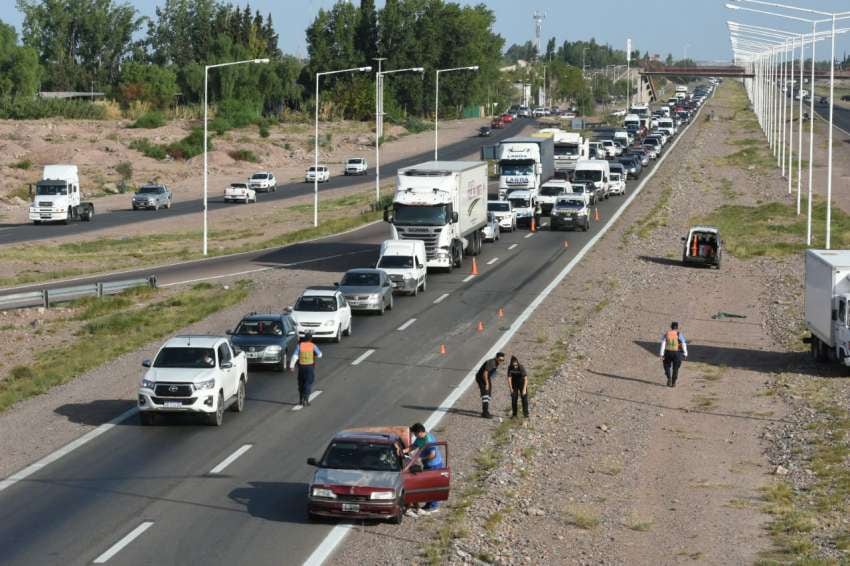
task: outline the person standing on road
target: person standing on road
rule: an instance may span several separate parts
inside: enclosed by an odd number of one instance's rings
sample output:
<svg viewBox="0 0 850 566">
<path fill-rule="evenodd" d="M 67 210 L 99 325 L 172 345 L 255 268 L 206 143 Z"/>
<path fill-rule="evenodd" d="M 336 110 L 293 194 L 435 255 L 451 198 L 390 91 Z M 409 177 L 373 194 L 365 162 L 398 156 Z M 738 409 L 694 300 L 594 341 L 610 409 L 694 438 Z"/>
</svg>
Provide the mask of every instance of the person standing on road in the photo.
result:
<svg viewBox="0 0 850 566">
<path fill-rule="evenodd" d="M 529 418 L 528 391 L 528 378 L 526 370 L 519 362 L 516 356 L 512 356 L 507 371 L 507 379 L 509 388 L 511 392 L 512 419 L 517 417 L 518 402 L 518 398 L 521 397 L 523 416 Z"/>
<path fill-rule="evenodd" d="M 418 458 L 422 465 L 422 470 L 428 470 L 439 469 L 444 467 L 443 459 L 440 450 L 437 446 L 433 446 L 437 441 L 433 434 L 427 431 L 423 424 L 417 422 L 411 426 L 409 430 L 413 438 L 411 445 L 404 452 L 411 452 L 419 450 Z M 407 514 L 411 516 L 429 515 L 438 512 L 439 508 L 439 501 L 429 501 L 419 510 L 412 508 L 408 510 Z"/>
<path fill-rule="evenodd" d="M 482 404 L 482 418 L 492 418 L 489 408 L 491 400 L 492 388 L 492 380 L 495 376 L 500 365 L 504 363 L 506 355 L 502 352 L 498 352 L 494 358 L 483 363 L 476 374 L 476 382 L 479 387 Z"/>
<path fill-rule="evenodd" d="M 298 370 L 298 378 L 299 404 L 303 406 L 309 406 L 312 389 L 315 378 L 315 364 L 317 359 L 322 357 L 322 351 L 312 342 L 312 333 L 306 333 L 300 341 L 296 350 L 293 354 L 290 361 L 290 371 L 294 372 L 297 362 Z"/>
<path fill-rule="evenodd" d="M 679 369 L 684 358 L 688 357 L 687 344 L 684 335 L 680 332 L 678 322 L 671 322 L 670 329 L 663 336 L 661 340 L 660 351 L 660 355 L 667 380 L 667 387 L 675 387 L 678 376 Z"/>
</svg>

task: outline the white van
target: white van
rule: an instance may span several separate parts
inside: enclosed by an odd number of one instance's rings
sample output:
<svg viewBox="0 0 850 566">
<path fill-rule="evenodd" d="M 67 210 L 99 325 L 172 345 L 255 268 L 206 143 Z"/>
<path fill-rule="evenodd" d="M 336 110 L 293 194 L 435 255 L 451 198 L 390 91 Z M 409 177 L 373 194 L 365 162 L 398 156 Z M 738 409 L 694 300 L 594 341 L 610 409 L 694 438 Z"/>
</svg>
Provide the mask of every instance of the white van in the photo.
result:
<svg viewBox="0 0 850 566">
<path fill-rule="evenodd" d="M 380 255 L 376 268 L 384 270 L 388 275 L 394 290 L 416 296 L 420 290 L 425 293 L 427 285 L 427 260 L 425 244 L 423 240 L 406 240 L 395 239 L 385 241 L 381 244 Z"/>
<path fill-rule="evenodd" d="M 658 123 L 658 129 L 669 133 L 668 137 L 671 137 L 676 134 L 677 130 L 676 129 L 675 124 L 672 118 L 659 118 Z"/>
<path fill-rule="evenodd" d="M 598 195 L 605 195 L 609 193 L 610 165 L 608 161 L 604 160 L 581 160 L 577 163 L 573 179 L 577 183 L 592 183 Z"/>
</svg>

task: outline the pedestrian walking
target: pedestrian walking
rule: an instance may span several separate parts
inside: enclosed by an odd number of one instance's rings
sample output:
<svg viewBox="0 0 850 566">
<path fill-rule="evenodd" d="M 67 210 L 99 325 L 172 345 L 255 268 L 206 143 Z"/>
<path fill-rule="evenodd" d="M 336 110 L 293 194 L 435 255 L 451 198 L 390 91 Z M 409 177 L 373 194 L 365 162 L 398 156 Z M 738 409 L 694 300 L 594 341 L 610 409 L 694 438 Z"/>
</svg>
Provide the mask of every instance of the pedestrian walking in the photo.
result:
<svg viewBox="0 0 850 566">
<path fill-rule="evenodd" d="M 533 218 L 536 230 L 541 230 L 541 226 L 542 206 L 538 201 L 534 206 L 533 213 Z"/>
<path fill-rule="evenodd" d="M 479 369 L 476 375 L 476 381 L 479 387 L 482 404 L 482 418 L 492 418 L 489 408 L 491 400 L 492 390 L 492 381 L 496 374 L 499 366 L 505 362 L 505 354 L 499 351 L 494 358 L 484 362 Z"/>
<path fill-rule="evenodd" d="M 519 362 L 516 356 L 512 356 L 508 366 L 507 375 L 508 386 L 511 392 L 511 398 L 512 418 L 517 417 L 518 407 L 518 400 L 521 399 L 523 414 L 524 418 L 529 418 L 528 390 L 528 378 L 526 370 Z"/>
<path fill-rule="evenodd" d="M 417 422 L 410 427 L 410 432 L 413 438 L 412 442 L 409 448 L 405 449 L 405 452 L 411 452 L 419 450 L 418 458 L 422 465 L 422 470 L 427 470 L 440 469 L 444 467 L 442 455 L 439 448 L 434 445 L 437 441 L 435 436 L 431 433 L 427 431 L 423 424 Z M 433 514 L 439 511 L 439 501 L 429 501 L 420 509 L 412 507 L 406 512 L 410 516 L 417 516 Z"/>
<path fill-rule="evenodd" d="M 687 343 L 685 337 L 679 329 L 679 323 L 674 321 L 670 324 L 670 329 L 662 336 L 660 348 L 660 355 L 667 380 L 667 387 L 675 387 L 678 377 L 678 373 L 683 360 L 688 357 Z"/>
<path fill-rule="evenodd" d="M 290 361 L 290 371 L 294 372 L 297 363 L 298 371 L 298 380 L 299 404 L 303 406 L 310 406 L 310 397 L 315 379 L 315 364 L 317 359 L 322 357 L 322 353 L 318 346 L 313 343 L 311 333 L 306 333 L 301 339 L 296 350 L 293 354 Z"/>
</svg>

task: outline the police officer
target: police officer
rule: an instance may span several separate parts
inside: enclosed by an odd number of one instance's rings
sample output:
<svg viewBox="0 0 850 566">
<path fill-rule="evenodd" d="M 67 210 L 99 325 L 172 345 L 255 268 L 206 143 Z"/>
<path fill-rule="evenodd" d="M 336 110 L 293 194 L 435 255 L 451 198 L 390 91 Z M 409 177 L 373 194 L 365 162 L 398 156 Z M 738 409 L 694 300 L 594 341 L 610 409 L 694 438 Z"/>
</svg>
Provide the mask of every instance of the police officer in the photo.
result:
<svg viewBox="0 0 850 566">
<path fill-rule="evenodd" d="M 684 358 L 688 357 L 687 344 L 684 336 L 679 330 L 679 324 L 675 321 L 671 323 L 670 329 L 662 337 L 660 347 L 660 355 L 667 380 L 667 387 L 675 387 L 678 376 L 678 372 Z"/>
<path fill-rule="evenodd" d="M 489 408 L 492 390 L 492 381 L 496 374 L 499 366 L 505 362 L 505 354 L 499 351 L 494 358 L 484 362 L 479 369 L 476 375 L 476 381 L 479 387 L 482 404 L 482 418 L 492 418 Z"/>
<path fill-rule="evenodd" d="M 322 351 L 312 342 L 312 334 L 308 332 L 302 338 L 296 350 L 293 354 L 290 361 L 290 371 L 294 372 L 296 363 L 298 367 L 298 378 L 299 404 L 303 406 L 309 406 L 310 402 L 309 398 L 311 394 L 313 385 L 315 378 L 315 365 L 316 359 L 322 357 Z"/>
</svg>

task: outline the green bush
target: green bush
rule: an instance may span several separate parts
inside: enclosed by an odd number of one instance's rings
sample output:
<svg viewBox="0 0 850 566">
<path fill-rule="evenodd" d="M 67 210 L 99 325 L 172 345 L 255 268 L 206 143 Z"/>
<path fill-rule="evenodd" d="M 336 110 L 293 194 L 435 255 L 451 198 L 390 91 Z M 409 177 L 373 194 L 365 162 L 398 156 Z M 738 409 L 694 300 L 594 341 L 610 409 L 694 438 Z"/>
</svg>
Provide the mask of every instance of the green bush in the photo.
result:
<svg viewBox="0 0 850 566">
<path fill-rule="evenodd" d="M 222 135 L 232 128 L 230 122 L 225 118 L 221 116 L 217 116 L 217 117 L 210 121 L 207 127 L 218 135 Z"/>
<path fill-rule="evenodd" d="M 14 164 L 13 163 L 13 167 L 18 169 L 27 170 L 31 168 L 32 166 L 32 162 L 28 159 L 24 159 L 18 162 Z"/>
<path fill-rule="evenodd" d="M 180 141 L 169 144 L 165 149 L 168 154 L 175 159 L 186 160 L 203 153 L 204 147 L 204 138 L 203 129 L 199 128 L 194 128 L 191 133 Z M 208 141 L 208 150 L 212 151 L 213 147 L 211 141 Z"/>
<path fill-rule="evenodd" d="M 409 133 L 414 134 L 429 130 L 433 128 L 432 124 L 421 119 L 413 116 L 409 116 L 404 120 L 403 125 Z"/>
<path fill-rule="evenodd" d="M 161 127 L 166 124 L 166 119 L 163 113 L 156 111 L 149 111 L 142 115 L 134 122 L 129 126 L 132 128 L 141 128 L 152 129 Z"/>
<path fill-rule="evenodd" d="M 241 128 L 256 123 L 261 119 L 261 115 L 259 103 L 249 101 L 232 99 L 226 99 L 219 104 L 217 109 L 216 116 L 226 119 L 231 128 Z"/>
<path fill-rule="evenodd" d="M 167 154 L 166 150 L 163 146 L 152 143 L 147 138 L 141 138 L 143 139 L 134 140 L 129 144 L 129 148 L 139 151 L 148 157 L 153 159 L 162 160 L 166 158 Z"/>
<path fill-rule="evenodd" d="M 61 99 L 29 98 L 19 97 L 13 98 L 4 96 L 0 101 L 0 119 L 41 119 L 55 117 L 61 117 L 69 119 L 90 119 L 97 120 L 104 119 L 106 112 L 103 106 L 88 101 Z"/>
<path fill-rule="evenodd" d="M 228 151 L 228 155 L 233 159 L 237 161 L 245 161 L 255 163 L 259 161 L 258 157 L 256 155 L 253 151 L 245 149 L 239 149 L 235 150 Z"/>
<path fill-rule="evenodd" d="M 263 122 L 258 125 L 258 129 L 260 137 L 263 138 L 267 138 L 270 136 L 270 132 L 268 124 L 264 122 Z"/>
</svg>

